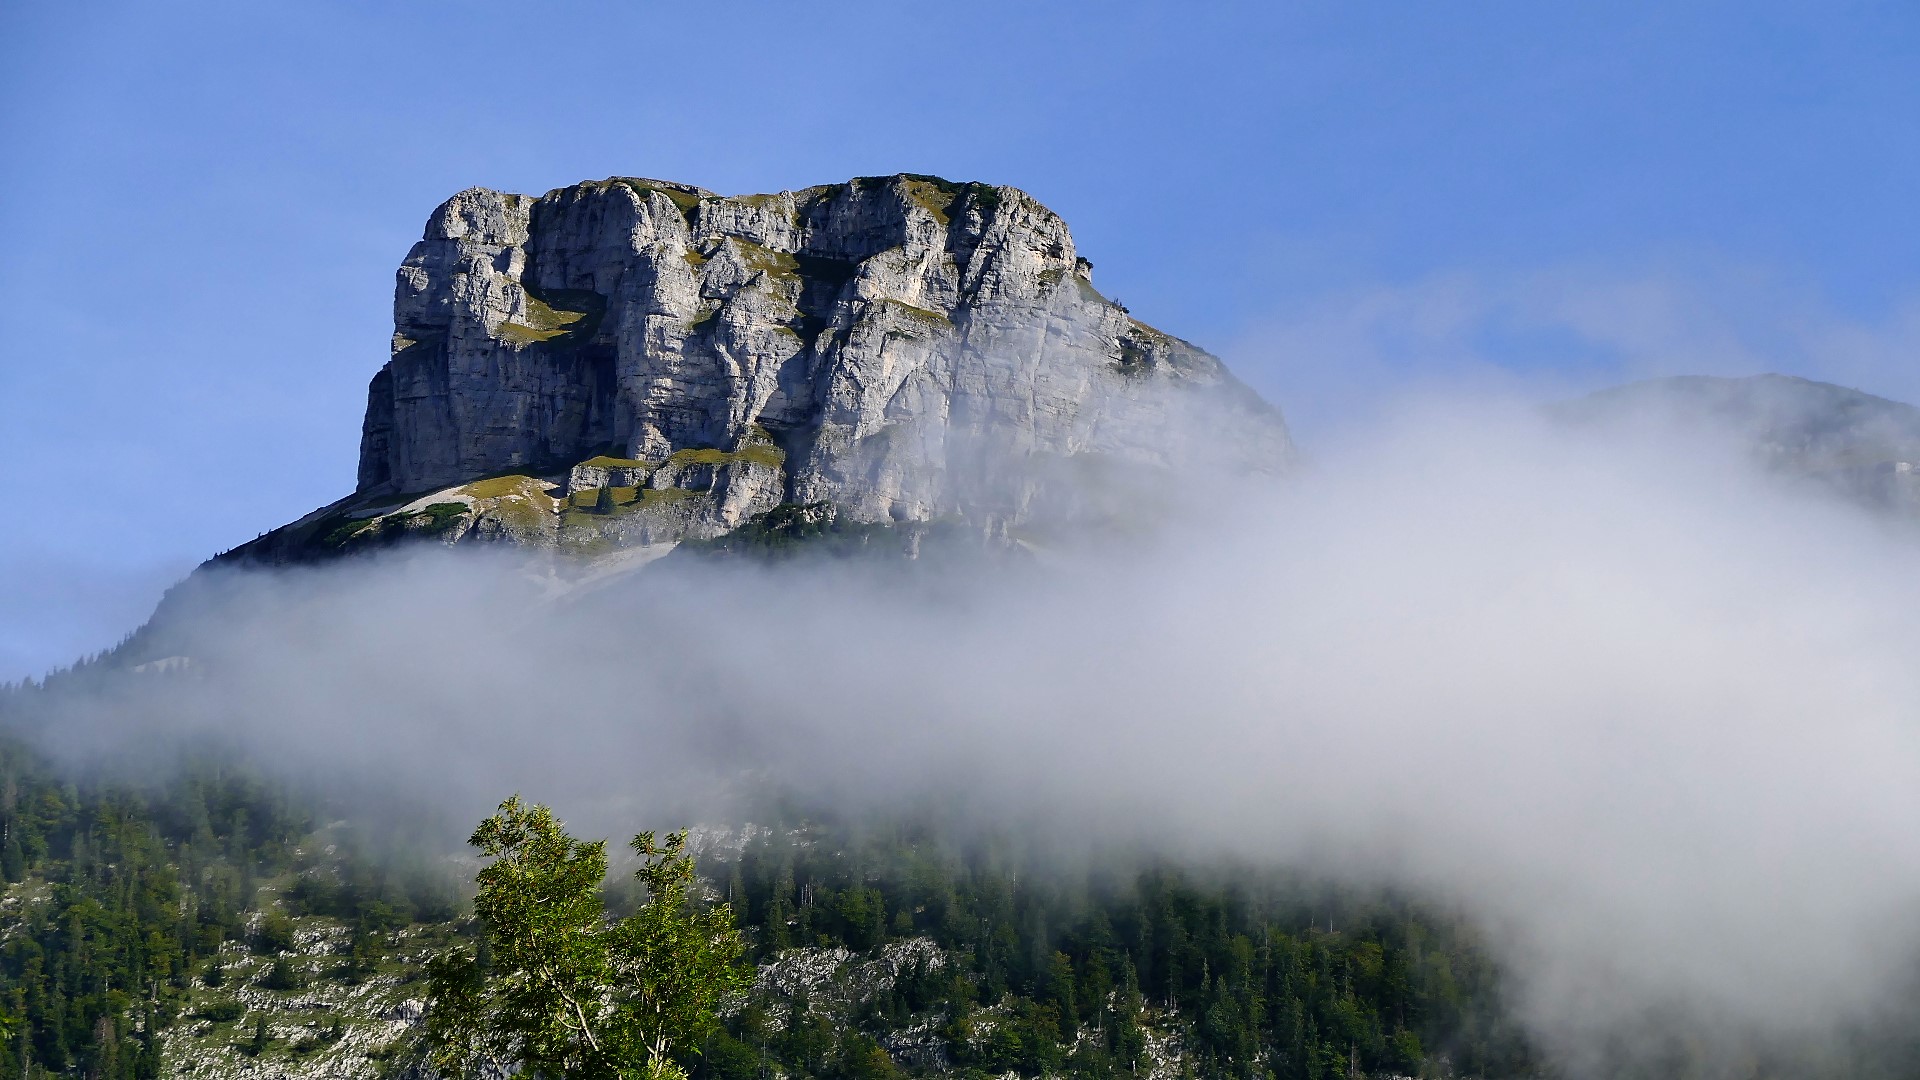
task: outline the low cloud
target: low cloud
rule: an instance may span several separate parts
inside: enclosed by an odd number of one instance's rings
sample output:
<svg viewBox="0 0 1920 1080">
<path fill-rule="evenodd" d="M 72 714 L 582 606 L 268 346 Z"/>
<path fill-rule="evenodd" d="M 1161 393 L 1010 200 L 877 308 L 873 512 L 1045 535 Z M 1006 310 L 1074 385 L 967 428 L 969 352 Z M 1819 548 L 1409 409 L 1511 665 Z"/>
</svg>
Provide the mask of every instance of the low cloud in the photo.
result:
<svg viewBox="0 0 1920 1080">
<path fill-rule="evenodd" d="M 1312 442 L 1359 422 L 1379 422 L 1384 410 L 1437 393 L 1527 394 L 1536 398 L 1565 397 L 1627 380 L 1686 374 L 1740 376 L 1774 371 L 1837 383 L 1901 400 L 1920 400 L 1920 379 L 1912 360 L 1920 351 L 1920 295 L 1906 294 L 1869 313 L 1842 310 L 1801 284 L 1752 267 L 1676 263 L 1629 268 L 1568 265 L 1507 272 L 1451 272 L 1409 282 L 1302 298 L 1250 326 L 1223 353 L 1272 399 L 1286 402 L 1290 421 Z"/>
<path fill-rule="evenodd" d="M 1522 407 L 1457 399 L 1404 408 L 1323 447 L 1312 466 L 1285 479 L 1196 488 L 1184 513 L 1134 542 L 1052 550 L 993 569 L 665 562 L 583 589 L 557 563 L 504 551 L 416 551 L 315 569 L 206 575 L 169 612 L 187 673 L 122 679 L 95 697 L 68 697 L 57 729 L 71 751 L 92 755 L 139 732 L 213 730 L 296 772 L 376 781 L 469 822 L 511 790 L 557 804 L 569 817 L 618 833 L 749 776 L 870 813 L 953 792 L 986 815 L 1103 839 L 1310 868 L 1358 882 L 1412 888 L 1464 911 L 1490 930 L 1537 1035 L 1569 1064 L 1652 1013 L 1681 1009 L 1726 1032 L 1812 1038 L 1862 1018 L 1910 972 L 1920 911 L 1920 667 L 1920 547 L 1848 505 L 1768 481 L 1719 441 L 1682 435 L 1632 442 L 1555 430 Z"/>
</svg>

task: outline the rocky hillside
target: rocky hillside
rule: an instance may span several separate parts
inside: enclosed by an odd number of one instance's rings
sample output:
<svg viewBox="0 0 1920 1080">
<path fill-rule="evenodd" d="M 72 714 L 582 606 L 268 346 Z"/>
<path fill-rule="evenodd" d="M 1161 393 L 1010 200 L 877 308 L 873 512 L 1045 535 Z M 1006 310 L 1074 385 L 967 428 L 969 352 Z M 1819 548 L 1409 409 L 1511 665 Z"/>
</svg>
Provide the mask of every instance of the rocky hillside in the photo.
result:
<svg viewBox="0 0 1920 1080">
<path fill-rule="evenodd" d="M 1089 487 L 1124 493 L 1165 469 L 1277 469 L 1293 452 L 1280 415 L 1231 376 L 1214 356 L 1145 324 L 1098 292 L 1063 220 L 1019 189 L 904 174 L 766 195 L 727 197 L 684 184 L 625 178 L 579 184 L 534 197 L 471 188 L 438 207 L 398 273 L 391 358 L 370 383 L 356 493 L 250 546 L 249 555 L 310 555 L 423 532 L 451 541 L 474 535 L 606 547 L 716 535 L 781 504 L 821 505 L 860 523 L 958 518 L 995 531 L 1074 508 Z"/>
<path fill-rule="evenodd" d="M 1631 437 L 1635 430 L 1678 429 L 1704 437 L 1731 440 L 1761 465 L 1778 474 L 1819 484 L 1865 506 L 1902 517 L 1920 519 L 1920 408 L 1836 385 L 1776 373 L 1739 378 L 1686 376 L 1648 380 L 1611 388 L 1556 407 L 1556 414 L 1565 421 Z"/>
</svg>

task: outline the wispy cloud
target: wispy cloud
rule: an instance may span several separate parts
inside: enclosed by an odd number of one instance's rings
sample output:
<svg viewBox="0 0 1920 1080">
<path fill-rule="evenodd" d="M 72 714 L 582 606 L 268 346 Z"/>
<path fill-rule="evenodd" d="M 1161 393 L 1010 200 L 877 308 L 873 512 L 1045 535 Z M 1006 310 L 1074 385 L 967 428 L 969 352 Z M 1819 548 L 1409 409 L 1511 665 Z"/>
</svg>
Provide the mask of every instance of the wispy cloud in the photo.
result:
<svg viewBox="0 0 1920 1080">
<path fill-rule="evenodd" d="M 1550 267 L 1521 272 L 1445 274 L 1417 281 L 1306 297 L 1256 322 L 1222 352 L 1285 409 L 1308 439 L 1409 397 L 1467 388 L 1540 398 L 1566 396 L 1627 380 L 1679 374 L 1739 375 L 1778 372 L 1833 382 L 1902 400 L 1920 401 L 1920 295 L 1909 295 L 1868 314 L 1841 310 L 1811 288 L 1760 271 L 1710 264 L 1628 270 L 1579 266 Z"/>
</svg>

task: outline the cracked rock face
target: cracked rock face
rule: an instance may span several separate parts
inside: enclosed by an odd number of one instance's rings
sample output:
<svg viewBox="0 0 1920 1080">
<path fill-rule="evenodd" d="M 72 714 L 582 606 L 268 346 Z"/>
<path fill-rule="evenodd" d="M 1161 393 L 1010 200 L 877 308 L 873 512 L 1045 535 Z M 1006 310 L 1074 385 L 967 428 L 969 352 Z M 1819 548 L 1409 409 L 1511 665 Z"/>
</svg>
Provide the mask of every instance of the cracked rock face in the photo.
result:
<svg viewBox="0 0 1920 1080">
<path fill-rule="evenodd" d="M 830 503 L 857 520 L 1019 522 L 1092 467 L 1123 482 L 1143 469 L 1191 466 L 1206 441 L 1212 463 L 1264 471 L 1284 466 L 1293 452 L 1281 417 L 1203 351 L 1137 321 L 1098 293 L 1062 219 L 1019 190 L 899 174 L 769 195 L 724 198 L 688 185 L 626 178 L 580 184 L 535 198 L 480 189 L 461 192 L 437 209 L 398 273 L 392 358 L 371 382 L 359 471 L 360 498 L 421 493 L 508 471 L 557 474 L 596 458 L 648 471 L 653 488 L 685 479 L 739 517 L 778 503 Z M 697 454 L 748 455 L 755 467 L 691 467 Z M 599 481 L 640 482 L 615 463 Z"/>
</svg>

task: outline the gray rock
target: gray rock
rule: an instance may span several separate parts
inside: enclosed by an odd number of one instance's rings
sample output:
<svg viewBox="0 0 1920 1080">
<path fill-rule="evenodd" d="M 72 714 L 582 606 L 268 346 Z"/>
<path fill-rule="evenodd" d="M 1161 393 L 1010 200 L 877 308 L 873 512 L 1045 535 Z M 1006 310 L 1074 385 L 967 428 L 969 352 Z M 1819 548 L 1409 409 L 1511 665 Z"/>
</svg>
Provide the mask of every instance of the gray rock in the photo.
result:
<svg viewBox="0 0 1920 1080">
<path fill-rule="evenodd" d="M 1124 488 L 1159 470 L 1194 467 L 1268 471 L 1286 466 L 1294 453 L 1281 417 L 1202 350 L 1141 323 L 1096 291 L 1064 221 L 1020 190 L 899 174 L 776 194 L 725 198 L 683 184 L 619 178 L 558 189 L 538 198 L 471 188 L 437 208 L 397 275 L 392 357 L 370 385 L 356 500 L 394 502 L 509 471 L 565 478 L 564 496 L 604 487 L 702 492 L 699 533 L 728 528 L 779 503 L 830 503 L 856 521 L 917 521 L 949 516 L 1003 527 L 1067 500 L 1093 472 Z"/>
</svg>

